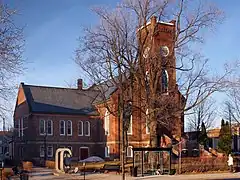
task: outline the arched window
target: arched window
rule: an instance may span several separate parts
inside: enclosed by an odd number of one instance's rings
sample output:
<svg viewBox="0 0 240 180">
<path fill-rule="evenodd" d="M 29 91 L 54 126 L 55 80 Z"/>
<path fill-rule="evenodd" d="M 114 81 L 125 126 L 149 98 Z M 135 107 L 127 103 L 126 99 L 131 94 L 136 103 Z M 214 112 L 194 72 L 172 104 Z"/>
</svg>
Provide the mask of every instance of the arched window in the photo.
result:
<svg viewBox="0 0 240 180">
<path fill-rule="evenodd" d="M 132 135 L 132 114 L 130 117 L 130 121 L 128 129 L 127 134 Z"/>
<path fill-rule="evenodd" d="M 133 155 L 132 146 L 128 146 L 127 149 L 127 157 L 133 157 Z"/>
<path fill-rule="evenodd" d="M 65 135 L 65 122 L 66 121 L 62 120 L 60 122 L 60 135 Z"/>
<path fill-rule="evenodd" d="M 53 121 L 52 120 L 48 120 L 47 123 L 47 135 L 53 135 Z"/>
<path fill-rule="evenodd" d="M 147 108 L 146 113 L 146 134 L 149 134 L 150 133 L 149 120 L 149 112 Z"/>
<path fill-rule="evenodd" d="M 162 91 L 163 93 L 167 93 L 168 91 L 168 80 L 169 82 L 167 70 L 163 69 L 162 72 Z"/>
<path fill-rule="evenodd" d="M 84 133 L 85 131 L 85 136 L 90 136 L 90 122 L 88 121 L 85 122 L 85 126 Z"/>
<path fill-rule="evenodd" d="M 67 123 L 67 134 L 68 136 L 72 136 L 72 121 L 68 120 Z"/>
<path fill-rule="evenodd" d="M 39 123 L 39 127 L 40 135 L 45 135 L 45 120 L 41 119 L 40 119 Z M 20 120 L 18 121 L 19 123 L 19 138 L 20 136 Z"/>
<path fill-rule="evenodd" d="M 80 121 L 78 123 L 78 136 L 83 136 L 83 123 L 84 122 Z"/>
<path fill-rule="evenodd" d="M 109 129 L 110 121 L 109 123 L 110 119 L 110 114 L 108 110 L 106 109 L 104 120 L 104 123 L 105 135 L 109 135 L 110 134 Z"/>
</svg>

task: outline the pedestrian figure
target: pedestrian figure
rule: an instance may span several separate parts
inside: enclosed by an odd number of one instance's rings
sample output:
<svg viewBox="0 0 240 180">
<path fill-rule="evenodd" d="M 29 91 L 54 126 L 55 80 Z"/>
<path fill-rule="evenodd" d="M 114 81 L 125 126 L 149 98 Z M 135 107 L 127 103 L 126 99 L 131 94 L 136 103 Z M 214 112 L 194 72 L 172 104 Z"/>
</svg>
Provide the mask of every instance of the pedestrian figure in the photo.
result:
<svg viewBox="0 0 240 180">
<path fill-rule="evenodd" d="M 230 167 L 230 172 L 233 172 L 233 158 L 230 153 L 229 155 L 227 163 L 228 162 L 229 169 Z"/>
</svg>

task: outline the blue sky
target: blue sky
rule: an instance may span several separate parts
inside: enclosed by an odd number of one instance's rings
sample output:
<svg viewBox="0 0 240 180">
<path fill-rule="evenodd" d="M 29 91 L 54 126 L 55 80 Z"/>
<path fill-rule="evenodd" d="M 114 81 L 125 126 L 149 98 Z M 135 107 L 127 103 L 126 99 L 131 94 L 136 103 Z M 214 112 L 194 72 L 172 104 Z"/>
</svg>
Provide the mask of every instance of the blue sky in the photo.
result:
<svg viewBox="0 0 240 180">
<path fill-rule="evenodd" d="M 118 0 L 40 0 L 3 0 L 12 7 L 16 7 L 21 15 L 16 17 L 16 23 L 21 26 L 25 26 L 25 32 L 26 45 L 24 54 L 24 58 L 28 61 L 27 70 L 23 76 L 19 77 L 18 82 L 22 81 L 26 83 L 33 84 L 59 86 L 67 86 L 66 82 L 72 84 L 75 80 L 83 75 L 80 70 L 73 61 L 74 55 L 74 49 L 78 46 L 77 39 L 82 33 L 83 27 L 94 25 L 98 23 L 98 19 L 91 11 L 91 7 L 98 5 L 105 5 L 113 7 L 117 4 Z M 238 48 L 238 41 L 240 34 L 240 26 L 237 25 L 240 13 L 238 9 L 240 1 L 236 1 L 229 3 L 223 0 L 212 0 L 226 13 L 226 19 L 224 23 L 218 26 L 216 31 L 210 31 L 206 36 L 206 42 L 202 47 L 203 54 L 210 59 L 211 67 L 218 70 L 221 68 L 223 63 L 228 60 L 234 60 L 239 57 Z"/>
<path fill-rule="evenodd" d="M 67 86 L 67 84 L 75 84 L 78 77 L 83 77 L 83 73 L 81 71 L 73 61 L 74 55 L 74 51 L 77 47 L 78 44 L 77 39 L 83 33 L 82 31 L 83 27 L 89 26 L 93 26 L 98 23 L 97 16 L 91 12 L 91 7 L 98 5 L 105 5 L 113 7 L 121 0 L 1 0 L 18 10 L 20 15 L 15 18 L 17 25 L 25 26 L 24 32 L 26 43 L 24 54 L 24 58 L 29 62 L 26 65 L 27 69 L 24 74 L 18 78 L 16 83 L 24 82 L 27 84 L 32 84 L 54 86 Z M 209 31 L 206 35 L 206 42 L 201 48 L 204 55 L 210 59 L 211 68 L 217 71 L 223 66 L 224 62 L 238 59 L 240 54 L 238 51 L 238 41 L 240 38 L 240 29 L 239 22 L 240 12 L 238 7 L 240 7 L 240 1 L 231 1 L 231 2 L 223 0 L 211 0 L 215 3 L 225 12 L 226 20 L 218 26 L 216 31 Z"/>
<path fill-rule="evenodd" d="M 26 66 L 27 68 L 23 76 L 19 77 L 17 84 L 21 81 L 30 84 L 57 86 L 67 86 L 67 82 L 71 84 L 75 83 L 77 78 L 82 77 L 82 73 L 74 62 L 73 60 L 74 56 L 74 51 L 78 46 L 77 38 L 81 35 L 83 27 L 84 27 L 96 24 L 99 21 L 90 9 L 97 4 L 111 5 L 115 5 L 112 0 L 96 1 L 90 0 L 86 1 L 74 0 L 11 0 L 5 0 L 11 7 L 15 7 L 19 11 L 20 15 L 16 17 L 16 23 L 21 26 L 25 26 L 24 32 L 26 43 L 24 57 L 28 62 Z"/>
</svg>

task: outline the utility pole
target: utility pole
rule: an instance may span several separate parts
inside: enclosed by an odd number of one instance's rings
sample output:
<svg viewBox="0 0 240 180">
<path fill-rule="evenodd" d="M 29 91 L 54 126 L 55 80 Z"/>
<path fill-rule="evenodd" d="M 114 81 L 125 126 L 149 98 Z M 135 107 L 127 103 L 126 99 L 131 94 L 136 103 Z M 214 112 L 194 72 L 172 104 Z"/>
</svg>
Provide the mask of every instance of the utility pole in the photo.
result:
<svg viewBox="0 0 240 180">
<path fill-rule="evenodd" d="M 230 129 L 229 132 L 230 130 L 231 144 L 231 150 L 233 148 L 234 149 L 232 138 L 232 129 L 231 116 L 231 111 L 230 104 L 228 104 L 229 118 Z"/>
<path fill-rule="evenodd" d="M 46 143 L 47 133 L 45 130 L 44 139 L 44 167 L 46 165 L 47 153 L 47 147 Z"/>
</svg>

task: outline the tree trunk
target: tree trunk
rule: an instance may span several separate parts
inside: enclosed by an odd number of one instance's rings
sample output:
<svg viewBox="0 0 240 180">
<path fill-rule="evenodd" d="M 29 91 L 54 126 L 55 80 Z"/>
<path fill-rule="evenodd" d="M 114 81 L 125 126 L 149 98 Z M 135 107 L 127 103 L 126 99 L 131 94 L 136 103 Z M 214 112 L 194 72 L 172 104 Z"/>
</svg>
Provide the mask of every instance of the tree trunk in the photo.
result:
<svg viewBox="0 0 240 180">
<path fill-rule="evenodd" d="M 125 156 L 126 158 L 125 149 L 125 134 L 124 129 L 123 114 L 123 108 L 124 110 L 123 106 L 124 108 L 123 103 L 123 97 L 121 92 L 120 90 L 119 105 L 119 113 L 120 117 L 121 131 L 121 156 L 120 161 L 121 159 L 122 175 L 122 180 L 125 180 Z"/>
<path fill-rule="evenodd" d="M 157 120 L 155 115 L 156 113 L 154 111 L 154 104 L 150 105 L 153 106 L 149 108 L 149 113 L 150 129 L 150 146 L 153 147 L 157 147 L 158 145 L 157 127 Z"/>
</svg>

